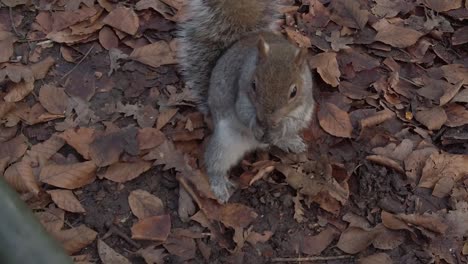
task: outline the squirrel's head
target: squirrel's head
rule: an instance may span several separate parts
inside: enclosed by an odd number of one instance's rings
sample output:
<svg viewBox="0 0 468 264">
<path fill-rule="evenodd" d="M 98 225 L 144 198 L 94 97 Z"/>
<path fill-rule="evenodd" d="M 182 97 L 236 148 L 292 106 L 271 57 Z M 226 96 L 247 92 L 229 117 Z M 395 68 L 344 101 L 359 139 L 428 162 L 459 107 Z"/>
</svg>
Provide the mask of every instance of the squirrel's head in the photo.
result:
<svg viewBox="0 0 468 264">
<path fill-rule="evenodd" d="M 249 96 L 256 110 L 257 121 L 266 129 L 275 128 L 284 118 L 289 117 L 294 118 L 294 111 L 308 102 L 312 95 L 312 88 L 311 73 L 306 61 L 307 49 L 300 49 L 286 40 L 278 42 L 266 43 L 268 42 L 260 36 L 257 45 L 257 61 L 250 80 L 248 91 Z"/>
</svg>

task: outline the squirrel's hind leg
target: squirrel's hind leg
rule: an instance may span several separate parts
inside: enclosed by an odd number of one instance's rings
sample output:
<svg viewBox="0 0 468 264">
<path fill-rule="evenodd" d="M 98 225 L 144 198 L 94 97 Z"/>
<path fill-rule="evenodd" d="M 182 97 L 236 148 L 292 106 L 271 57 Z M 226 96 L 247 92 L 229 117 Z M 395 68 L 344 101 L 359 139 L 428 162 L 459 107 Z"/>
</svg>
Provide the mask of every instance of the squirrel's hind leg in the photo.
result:
<svg viewBox="0 0 468 264">
<path fill-rule="evenodd" d="M 259 144 L 252 135 L 242 133 L 242 128 L 237 125 L 231 120 L 221 120 L 215 124 L 214 132 L 209 140 L 205 152 L 205 166 L 210 182 L 211 188 L 217 199 L 223 203 L 227 202 L 234 190 L 235 186 L 228 178 L 229 170 L 239 162 L 246 153 L 255 149 L 259 146 Z"/>
</svg>

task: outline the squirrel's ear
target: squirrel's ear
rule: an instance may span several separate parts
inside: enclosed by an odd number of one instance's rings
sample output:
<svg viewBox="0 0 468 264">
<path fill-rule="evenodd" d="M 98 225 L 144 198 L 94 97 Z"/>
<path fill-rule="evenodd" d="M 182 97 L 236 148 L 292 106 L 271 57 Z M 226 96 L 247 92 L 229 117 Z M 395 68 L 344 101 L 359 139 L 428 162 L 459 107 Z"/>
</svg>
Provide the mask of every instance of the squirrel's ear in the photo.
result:
<svg viewBox="0 0 468 264">
<path fill-rule="evenodd" d="M 263 59 L 267 57 L 269 53 L 270 49 L 269 44 L 264 40 L 262 36 L 260 36 L 257 44 L 260 58 Z"/>
<path fill-rule="evenodd" d="M 301 48 L 297 50 L 295 57 L 294 63 L 297 65 L 302 65 L 305 61 L 307 56 L 308 50 L 307 48 Z"/>
</svg>

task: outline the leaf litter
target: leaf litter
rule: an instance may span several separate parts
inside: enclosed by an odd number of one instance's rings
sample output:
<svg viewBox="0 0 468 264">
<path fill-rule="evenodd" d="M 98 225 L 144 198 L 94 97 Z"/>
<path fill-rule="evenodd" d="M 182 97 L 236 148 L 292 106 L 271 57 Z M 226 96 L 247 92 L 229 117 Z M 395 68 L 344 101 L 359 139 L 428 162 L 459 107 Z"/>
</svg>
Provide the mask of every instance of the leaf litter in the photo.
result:
<svg viewBox="0 0 468 264">
<path fill-rule="evenodd" d="M 467 261 L 468 179 L 468 96 L 466 1 L 336 0 L 283 1 L 286 21 L 282 26 L 286 37 L 309 50 L 308 63 L 316 75 L 317 115 L 304 134 L 310 150 L 297 156 L 273 150 L 248 154 L 230 174 L 239 186 L 230 203 L 220 205 L 213 198 L 203 166 L 204 141 L 211 133 L 210 122 L 193 108 L 194 98 L 181 80 L 176 58 L 177 44 L 176 23 L 184 20 L 185 0 L 143 0 L 125 4 L 104 0 L 35 2 L 2 0 L 0 17 L 0 173 L 25 199 L 45 227 L 79 263 L 99 259 L 104 263 L 132 263 L 138 258 L 146 263 L 195 262 L 229 261 L 268 263 L 280 257 L 294 260 L 298 256 L 327 256 L 331 259 L 364 263 L 407 263 L 418 258 L 423 264 L 434 258 L 450 263 Z M 22 12 L 32 12 L 32 17 L 22 17 Z M 35 44 L 26 48 L 24 41 Z"/>
</svg>

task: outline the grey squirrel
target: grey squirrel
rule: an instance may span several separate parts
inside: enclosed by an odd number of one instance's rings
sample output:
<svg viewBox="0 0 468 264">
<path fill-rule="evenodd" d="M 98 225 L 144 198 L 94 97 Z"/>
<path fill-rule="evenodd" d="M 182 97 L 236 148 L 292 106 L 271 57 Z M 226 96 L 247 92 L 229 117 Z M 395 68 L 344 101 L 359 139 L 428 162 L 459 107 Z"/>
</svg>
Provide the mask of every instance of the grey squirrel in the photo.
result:
<svg viewBox="0 0 468 264">
<path fill-rule="evenodd" d="M 235 186 L 228 178 L 229 170 L 239 162 L 245 154 L 256 149 L 276 146 L 285 151 L 297 153 L 305 151 L 307 147 L 300 135 L 300 131 L 307 126 L 312 117 L 314 107 L 312 75 L 306 61 L 307 49 L 300 49 L 285 39 L 275 28 L 275 23 L 278 16 L 278 7 L 275 1 L 267 0 L 189 0 L 188 20 L 181 25 L 181 43 L 179 57 L 185 80 L 199 99 L 199 108 L 201 112 L 211 115 L 215 131 L 208 140 L 204 156 L 204 164 L 210 181 L 211 189 L 220 202 L 227 202 Z"/>
</svg>

